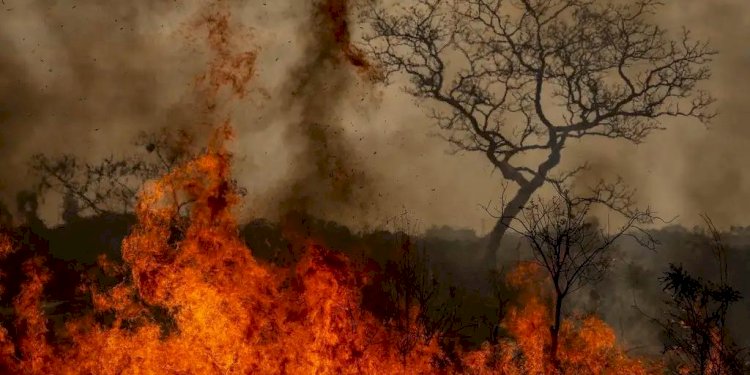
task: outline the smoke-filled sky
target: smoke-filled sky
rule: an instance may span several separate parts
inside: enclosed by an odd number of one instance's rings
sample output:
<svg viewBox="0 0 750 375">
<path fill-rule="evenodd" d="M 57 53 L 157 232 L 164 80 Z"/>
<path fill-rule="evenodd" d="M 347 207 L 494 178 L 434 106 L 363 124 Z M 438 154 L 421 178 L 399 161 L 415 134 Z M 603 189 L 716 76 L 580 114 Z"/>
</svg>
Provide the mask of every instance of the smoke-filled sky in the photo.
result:
<svg viewBox="0 0 750 375">
<path fill-rule="evenodd" d="M 314 214 L 352 224 L 380 226 L 404 212 L 423 229 L 441 224 L 488 231 L 493 221 L 479 205 L 498 200 L 500 178 L 480 155 L 449 155 L 447 143 L 432 134 L 437 128 L 398 86 L 381 87 L 341 59 L 340 42 L 330 35 L 331 27 L 312 1 L 288 0 L 227 1 L 234 48 L 258 53 L 250 95 L 226 109 L 236 129 L 237 172 L 240 182 L 249 189 L 246 216 L 273 216 L 289 208 L 303 208 Z M 206 66 L 205 30 L 193 27 L 197 17 L 206 11 L 206 1 L 2 0 L 0 16 L 0 198 L 11 203 L 15 191 L 30 184 L 27 165 L 30 155 L 41 152 L 53 155 L 68 151 L 90 160 L 133 152 L 133 139 L 140 130 L 192 127 L 202 121 L 191 90 L 194 79 Z M 750 225 L 750 214 L 741 203 L 750 199 L 750 170 L 744 161 L 750 157 L 750 96 L 745 91 L 750 83 L 750 2 L 742 0 L 685 0 L 669 2 L 656 17 L 667 28 L 689 27 L 697 38 L 708 38 L 719 52 L 708 87 L 718 100 L 718 115 L 709 129 L 693 121 L 665 123 L 669 129 L 654 135 L 638 147 L 618 141 L 599 141 L 570 147 L 564 157 L 570 164 L 592 160 L 591 178 L 621 176 L 639 191 L 639 199 L 665 217 L 679 216 L 678 222 L 689 226 L 699 222 L 698 214 L 705 211 L 720 225 Z M 58 220 L 58 211 L 48 207 L 44 215 L 51 222 Z M 355 36 L 359 27 L 352 19 L 349 25 Z"/>
</svg>

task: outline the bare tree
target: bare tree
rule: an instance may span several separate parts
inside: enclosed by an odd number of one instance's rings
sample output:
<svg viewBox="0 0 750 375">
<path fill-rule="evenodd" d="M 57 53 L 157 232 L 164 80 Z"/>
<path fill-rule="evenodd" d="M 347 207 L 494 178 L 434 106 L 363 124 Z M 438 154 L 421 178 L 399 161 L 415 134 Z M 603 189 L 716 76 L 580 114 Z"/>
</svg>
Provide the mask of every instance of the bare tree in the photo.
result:
<svg viewBox="0 0 750 375">
<path fill-rule="evenodd" d="M 175 132 L 165 128 L 160 131 L 152 133 L 141 133 L 135 140 L 134 145 L 143 152 L 121 157 L 109 156 L 97 162 L 84 162 L 74 155 L 69 154 L 53 157 L 42 154 L 34 155 L 31 162 L 31 170 L 35 172 L 39 179 L 36 194 L 42 196 L 51 191 L 63 196 L 63 217 L 69 219 L 81 216 L 111 213 L 132 214 L 140 187 L 148 180 L 160 177 L 179 165 L 196 156 L 201 150 L 194 147 L 192 135 L 184 130 Z M 189 202 L 182 202 L 177 209 L 183 209 Z M 237 188 L 241 194 L 246 193 L 244 189 Z M 179 197 L 175 196 L 175 200 L 180 201 Z"/>
<path fill-rule="evenodd" d="M 653 131 L 664 127 L 660 120 L 666 117 L 688 117 L 706 123 L 714 116 L 709 107 L 714 99 L 697 85 L 711 76 L 708 66 L 715 52 L 706 42 L 694 40 L 686 29 L 676 38 L 648 19 L 662 4 L 656 0 L 637 0 L 625 2 L 584 0 L 414 0 L 396 8 L 387 8 L 375 0 L 362 16 L 372 29 L 364 37 L 366 49 L 382 70 L 386 82 L 396 74 L 402 74 L 411 79 L 406 91 L 420 100 L 430 103 L 430 114 L 456 152 L 481 152 L 517 189 L 514 196 L 504 207 L 491 233 L 486 253 L 487 261 L 497 263 L 497 251 L 511 221 L 525 206 L 540 187 L 552 181 L 565 182 L 583 169 L 578 168 L 556 177 L 551 174 L 561 160 L 563 149 L 573 140 L 592 137 L 623 139 L 638 145 Z"/>
<path fill-rule="evenodd" d="M 33 155 L 30 169 L 37 174 L 39 181 L 37 189 L 40 196 L 50 191 L 63 195 L 65 215 L 70 216 L 82 214 L 102 214 L 106 212 L 128 213 L 133 209 L 139 188 L 146 181 L 160 176 L 191 155 L 187 148 L 191 137 L 186 133 L 173 133 L 164 129 L 158 133 L 143 133 L 135 140 L 135 145 L 143 150 L 143 154 L 118 158 L 113 156 L 107 157 L 96 163 L 83 162 L 76 156 L 69 154 L 53 157 L 42 154 Z"/>
<path fill-rule="evenodd" d="M 614 258 L 611 252 L 616 241 L 624 236 L 631 237 L 644 246 L 653 249 L 656 243 L 651 235 L 640 226 L 653 222 L 655 218 L 651 211 L 634 208 L 631 192 L 625 189 L 619 184 L 606 184 L 602 183 L 593 190 L 592 194 L 584 197 L 573 197 L 568 190 L 558 186 L 558 195 L 549 200 L 533 199 L 512 222 L 510 228 L 528 239 L 535 261 L 546 270 L 552 283 L 554 300 L 553 321 L 550 331 L 552 337 L 550 352 L 554 363 L 557 364 L 557 347 L 565 298 L 577 290 L 600 280 L 609 268 Z M 596 205 L 603 205 L 622 216 L 624 223 L 614 228 L 602 227 L 590 217 L 591 209 Z"/>
</svg>

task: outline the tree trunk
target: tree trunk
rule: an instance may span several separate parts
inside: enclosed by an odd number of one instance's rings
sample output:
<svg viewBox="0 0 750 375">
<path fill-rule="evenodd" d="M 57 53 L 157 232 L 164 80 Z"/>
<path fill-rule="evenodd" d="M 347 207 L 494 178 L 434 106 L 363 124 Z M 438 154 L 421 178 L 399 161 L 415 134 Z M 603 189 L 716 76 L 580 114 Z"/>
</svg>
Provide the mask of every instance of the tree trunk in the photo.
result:
<svg viewBox="0 0 750 375">
<path fill-rule="evenodd" d="M 491 265 L 496 270 L 500 268 L 499 249 L 503 238 L 507 231 L 509 226 L 514 218 L 519 214 L 525 204 L 529 201 L 536 190 L 541 184 L 530 183 L 524 186 L 517 192 L 515 196 L 503 209 L 501 216 L 496 223 L 489 235 L 489 238 L 485 252 L 484 259 L 485 264 Z"/>
<path fill-rule="evenodd" d="M 559 335 L 561 323 L 561 315 L 563 296 L 558 293 L 556 298 L 554 316 L 554 320 L 553 324 L 550 328 L 551 336 L 551 346 L 550 351 L 551 361 L 553 366 L 555 370 L 560 370 L 560 363 L 558 357 Z"/>
<path fill-rule="evenodd" d="M 551 132 L 549 144 L 551 148 L 550 153 L 547 160 L 540 165 L 537 172 L 531 180 L 522 184 L 513 199 L 504 207 L 501 215 L 490 234 L 484 258 L 485 264 L 491 265 L 495 271 L 500 269 L 500 260 L 498 254 L 502 239 L 506 233 L 509 226 L 512 221 L 529 201 L 533 195 L 546 181 L 548 172 L 560 162 L 560 154 L 565 139 L 559 140 L 555 134 Z"/>
</svg>

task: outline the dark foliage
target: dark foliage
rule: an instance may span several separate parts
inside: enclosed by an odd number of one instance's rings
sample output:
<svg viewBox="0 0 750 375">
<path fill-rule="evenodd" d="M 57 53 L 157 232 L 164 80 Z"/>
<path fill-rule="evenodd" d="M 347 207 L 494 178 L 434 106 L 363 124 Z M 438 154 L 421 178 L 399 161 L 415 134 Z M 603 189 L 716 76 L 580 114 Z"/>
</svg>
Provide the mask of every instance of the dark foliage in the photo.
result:
<svg viewBox="0 0 750 375">
<path fill-rule="evenodd" d="M 741 293 L 728 283 L 726 249 L 721 241 L 719 233 L 707 217 L 706 220 L 713 243 L 713 253 L 719 266 L 719 281 L 706 280 L 691 274 L 681 265 L 670 264 L 669 268 L 660 279 L 663 289 L 669 295 L 665 317 L 653 319 L 663 328 L 665 339 L 664 351 L 673 357 L 671 365 L 674 371 L 683 374 L 718 375 L 741 374 L 750 371 L 745 350 L 734 343 L 728 331 L 727 316 L 731 307 L 741 300 Z"/>
</svg>

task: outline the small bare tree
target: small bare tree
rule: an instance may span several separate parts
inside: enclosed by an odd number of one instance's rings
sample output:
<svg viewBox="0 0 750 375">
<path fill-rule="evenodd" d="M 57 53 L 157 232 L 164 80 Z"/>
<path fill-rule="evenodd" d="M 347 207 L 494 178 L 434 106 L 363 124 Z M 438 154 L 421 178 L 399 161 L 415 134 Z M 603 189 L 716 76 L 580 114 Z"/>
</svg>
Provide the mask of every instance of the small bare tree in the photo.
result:
<svg viewBox="0 0 750 375">
<path fill-rule="evenodd" d="M 109 213 L 130 213 L 134 209 L 138 191 L 142 184 L 150 179 L 156 178 L 166 173 L 178 164 L 195 154 L 190 148 L 192 142 L 189 134 L 185 132 L 172 132 L 164 129 L 156 133 L 141 133 L 135 141 L 135 145 L 145 152 L 120 158 L 112 156 L 107 157 L 96 163 L 84 162 L 74 155 L 69 154 L 53 157 L 42 154 L 34 155 L 31 162 L 31 169 L 38 176 L 37 195 L 43 195 L 50 191 L 63 195 L 64 216 L 84 215 Z"/>
<path fill-rule="evenodd" d="M 179 165 L 195 157 L 204 150 L 195 147 L 192 134 L 186 131 L 174 131 L 163 127 L 161 131 L 150 133 L 143 132 L 135 140 L 134 145 L 143 152 L 135 152 L 131 155 L 119 157 L 111 156 L 96 162 L 84 162 L 74 155 L 69 154 L 53 157 L 42 154 L 34 155 L 31 162 L 31 170 L 39 177 L 35 195 L 42 196 L 52 191 L 63 196 L 63 218 L 68 221 L 77 217 L 91 215 L 100 215 L 109 213 L 128 214 L 133 212 L 140 189 L 145 182 L 163 176 Z M 180 216 L 192 201 L 178 195 L 178 189 L 174 189 L 172 197 L 177 204 L 175 214 Z M 230 184 L 242 195 L 247 193 L 245 189 L 238 186 L 237 181 L 233 180 Z"/>
<path fill-rule="evenodd" d="M 668 117 L 685 117 L 707 122 L 714 116 L 710 109 L 713 98 L 697 86 L 710 77 L 708 65 L 715 52 L 704 42 L 694 40 L 687 30 L 674 40 L 664 29 L 648 20 L 661 4 L 658 0 L 611 1 L 571 0 L 412 0 L 397 8 L 387 8 L 375 0 L 363 16 L 372 29 L 364 38 L 366 51 L 379 64 L 386 81 L 396 74 L 404 74 L 411 80 L 406 91 L 418 99 L 432 103 L 430 114 L 456 152 L 480 152 L 517 188 L 514 196 L 504 207 L 490 235 L 486 256 L 488 262 L 497 263 L 497 251 L 509 225 L 540 187 L 550 182 L 573 177 L 581 167 L 557 177 L 550 174 L 561 161 L 563 149 L 576 139 L 596 137 L 625 140 L 638 144 L 653 131 L 664 127 L 659 120 Z"/>
<path fill-rule="evenodd" d="M 552 283 L 554 300 L 553 324 L 550 328 L 551 340 L 550 354 L 557 365 L 557 350 L 565 298 L 577 290 L 600 280 L 609 268 L 614 258 L 611 253 L 616 241 L 624 236 L 632 237 L 642 245 L 654 249 L 655 241 L 648 231 L 641 228 L 642 225 L 652 223 L 655 218 L 651 211 L 635 208 L 632 198 L 632 193 L 619 184 L 606 184 L 602 183 L 593 190 L 592 194 L 584 197 L 578 197 L 571 195 L 570 191 L 558 185 L 558 194 L 550 200 L 535 199 L 523 209 L 511 224 L 510 228 L 528 240 L 534 259 L 548 274 Z M 614 228 L 602 227 L 590 217 L 591 209 L 597 205 L 602 205 L 612 210 L 624 219 L 622 224 Z"/>
</svg>

